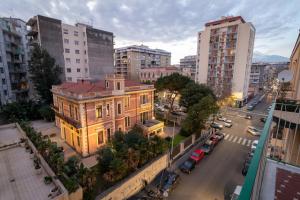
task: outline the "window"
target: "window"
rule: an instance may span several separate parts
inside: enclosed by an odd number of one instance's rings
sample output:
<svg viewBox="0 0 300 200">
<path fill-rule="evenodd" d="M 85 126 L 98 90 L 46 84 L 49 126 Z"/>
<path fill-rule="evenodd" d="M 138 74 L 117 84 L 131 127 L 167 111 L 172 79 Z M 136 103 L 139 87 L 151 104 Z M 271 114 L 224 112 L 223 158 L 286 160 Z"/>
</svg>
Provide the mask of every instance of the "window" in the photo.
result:
<svg viewBox="0 0 300 200">
<path fill-rule="evenodd" d="M 67 81 L 72 81 L 72 77 L 67 77 Z"/>
<path fill-rule="evenodd" d="M 64 114 L 64 105 L 62 101 L 61 104 L 61 113 Z"/>
<path fill-rule="evenodd" d="M 79 45 L 79 41 L 75 40 L 74 43 L 75 45 Z"/>
<path fill-rule="evenodd" d="M 128 108 L 130 104 L 130 97 L 125 97 L 125 107 L 127 107 Z"/>
<path fill-rule="evenodd" d="M 0 64 L 2 61 L 2 57 L 0 55 Z"/>
<path fill-rule="evenodd" d="M 122 112 L 121 103 L 118 103 L 117 106 L 117 114 L 120 114 L 118 115 L 122 114 Z"/>
<path fill-rule="evenodd" d="M 103 131 L 102 130 L 98 132 L 98 145 L 102 144 L 103 142 Z"/>
<path fill-rule="evenodd" d="M 85 47 L 86 43 L 86 42 L 84 41 L 83 43 Z"/>
<path fill-rule="evenodd" d="M 80 72 L 80 68 L 77 68 L 77 72 Z"/>
<path fill-rule="evenodd" d="M 6 84 L 6 81 L 3 77 L 2 79 L 2 83 L 3 85 Z"/>
<path fill-rule="evenodd" d="M 68 34 L 68 29 L 63 29 L 63 33 L 66 34 Z"/>
<path fill-rule="evenodd" d="M 110 82 L 106 81 L 105 80 L 106 88 L 109 88 L 109 83 Z"/>
<path fill-rule="evenodd" d="M 85 32 L 81 33 L 83 34 L 83 37 L 85 37 Z"/>
<path fill-rule="evenodd" d="M 69 63 L 71 63 L 71 59 L 70 58 L 66 58 L 66 62 Z"/>
<path fill-rule="evenodd" d="M 66 39 L 65 37 L 64 42 L 64 43 L 69 44 L 69 39 Z"/>
<path fill-rule="evenodd" d="M 85 59 L 85 63 L 87 63 L 87 59 Z"/>
<path fill-rule="evenodd" d="M 141 123 L 143 123 L 144 124 L 147 119 L 148 121 L 148 112 L 144 112 L 140 114 L 140 119 Z"/>
<path fill-rule="evenodd" d="M 125 118 L 125 127 L 129 127 L 130 125 L 130 117 L 128 116 L 126 117 Z"/>
<path fill-rule="evenodd" d="M 70 117 L 73 118 L 74 116 L 74 109 L 73 105 L 69 105 L 69 107 Z"/>
<path fill-rule="evenodd" d="M 4 68 L 1 67 L 0 70 L 1 73 L 4 73 Z"/>
<path fill-rule="evenodd" d="M 110 104 L 107 104 L 106 107 L 106 115 L 109 116 L 110 114 Z"/>
<path fill-rule="evenodd" d="M 84 54 L 86 55 L 86 50 L 84 50 Z"/>
<path fill-rule="evenodd" d="M 65 53 L 70 53 L 70 49 L 65 49 Z"/>
<path fill-rule="evenodd" d="M 88 69 L 86 68 L 85 67 L 85 72 L 88 73 Z"/>
<path fill-rule="evenodd" d="M 121 90 L 121 86 L 120 82 L 117 82 L 117 90 Z"/>
<path fill-rule="evenodd" d="M 70 73 L 71 73 L 71 68 L 67 68 L 67 72 Z"/>
<path fill-rule="evenodd" d="M 80 59 L 76 59 L 76 63 L 80 63 Z"/>
<path fill-rule="evenodd" d="M 79 50 L 75 50 L 75 54 L 80 54 L 80 51 Z"/>
<path fill-rule="evenodd" d="M 66 129 L 64 128 L 63 127 L 64 139 L 66 139 Z"/>
<path fill-rule="evenodd" d="M 78 109 L 79 108 L 75 107 L 75 119 L 78 120 Z"/>
<path fill-rule="evenodd" d="M 80 148 L 80 138 L 78 134 L 77 137 L 77 144 Z"/>
<path fill-rule="evenodd" d="M 78 31 L 74 31 L 74 36 L 78 36 Z"/>
<path fill-rule="evenodd" d="M 110 141 L 111 135 L 110 136 L 111 132 L 110 128 L 108 128 L 107 131 L 107 140 Z"/>
<path fill-rule="evenodd" d="M 7 96 L 7 90 L 4 90 L 4 95 Z"/>
<path fill-rule="evenodd" d="M 118 130 L 120 133 L 122 131 L 122 127 L 119 127 Z"/>
<path fill-rule="evenodd" d="M 102 118 L 102 105 L 99 105 L 96 109 L 96 117 L 98 118 Z"/>
<path fill-rule="evenodd" d="M 144 104 L 148 103 L 148 100 L 147 95 L 141 95 L 140 98 L 140 104 Z"/>
</svg>

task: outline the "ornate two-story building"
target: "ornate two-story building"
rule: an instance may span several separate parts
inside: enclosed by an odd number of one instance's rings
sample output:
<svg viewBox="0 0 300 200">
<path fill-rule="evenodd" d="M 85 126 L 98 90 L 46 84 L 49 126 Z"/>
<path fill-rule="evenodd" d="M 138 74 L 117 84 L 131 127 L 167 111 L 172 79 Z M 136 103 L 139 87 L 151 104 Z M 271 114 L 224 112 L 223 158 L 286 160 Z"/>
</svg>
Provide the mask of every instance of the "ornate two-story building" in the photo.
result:
<svg viewBox="0 0 300 200">
<path fill-rule="evenodd" d="M 120 75 L 107 75 L 104 81 L 79 80 L 75 83 L 67 82 L 57 86 L 52 86 L 53 100 L 53 108 L 55 112 L 55 120 L 56 124 L 61 130 L 61 138 L 63 139 L 79 153 L 83 156 L 87 156 L 96 152 L 96 150 L 106 144 L 111 138 L 116 131 L 120 131 L 127 132 L 136 124 L 142 127 L 145 133 L 149 136 L 156 134 L 160 136 L 163 132 L 164 123 L 154 119 L 154 86 L 141 84 L 137 82 L 126 80 Z"/>
</svg>

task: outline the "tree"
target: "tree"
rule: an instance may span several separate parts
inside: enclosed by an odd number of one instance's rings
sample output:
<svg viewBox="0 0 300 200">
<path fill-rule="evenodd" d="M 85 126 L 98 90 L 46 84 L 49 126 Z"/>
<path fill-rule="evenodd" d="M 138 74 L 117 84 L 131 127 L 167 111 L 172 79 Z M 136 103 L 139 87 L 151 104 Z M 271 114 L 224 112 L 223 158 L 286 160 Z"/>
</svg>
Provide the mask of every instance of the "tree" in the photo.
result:
<svg viewBox="0 0 300 200">
<path fill-rule="evenodd" d="M 205 127 L 205 123 L 207 119 L 208 119 L 210 115 L 216 113 L 219 109 L 214 98 L 213 97 L 209 95 L 201 99 L 198 103 L 191 106 L 188 112 L 187 118 L 183 121 L 181 134 L 187 136 L 188 136 L 194 133 L 201 133 L 201 130 Z"/>
<path fill-rule="evenodd" d="M 176 73 L 171 74 L 171 75 L 158 78 L 158 79 L 155 84 L 155 87 L 158 92 L 163 91 L 167 91 L 169 94 L 167 98 L 167 101 L 170 106 L 170 111 L 173 111 L 173 107 L 174 101 L 176 98 L 185 87 L 188 83 L 192 82 L 192 81 L 189 77 L 181 75 L 182 74 Z"/>
<path fill-rule="evenodd" d="M 180 105 L 185 107 L 188 109 L 195 104 L 196 104 L 203 98 L 207 96 L 211 96 L 215 100 L 216 98 L 212 90 L 207 86 L 203 84 L 199 84 L 194 82 L 191 82 L 186 85 L 186 86 L 181 92 Z"/>
<path fill-rule="evenodd" d="M 32 53 L 29 69 L 31 76 L 35 89 L 40 97 L 41 101 L 47 104 L 51 104 L 52 102 L 52 94 L 50 90 L 52 87 L 52 85 L 56 85 L 61 83 L 60 78 L 59 78 L 62 72 L 62 70 L 59 66 L 55 64 L 55 59 L 49 55 L 49 54 L 46 50 L 39 47 L 40 46 L 35 46 Z"/>
</svg>

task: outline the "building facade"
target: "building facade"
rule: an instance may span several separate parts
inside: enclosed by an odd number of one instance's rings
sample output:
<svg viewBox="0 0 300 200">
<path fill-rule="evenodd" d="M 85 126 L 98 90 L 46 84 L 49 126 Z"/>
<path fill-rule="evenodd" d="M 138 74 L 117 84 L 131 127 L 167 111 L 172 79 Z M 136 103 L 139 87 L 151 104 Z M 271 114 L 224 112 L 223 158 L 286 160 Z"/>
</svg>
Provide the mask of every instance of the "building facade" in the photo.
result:
<svg viewBox="0 0 300 200">
<path fill-rule="evenodd" d="M 191 79 L 195 80 L 196 68 L 196 55 L 192 55 L 188 56 L 183 57 L 185 58 L 180 59 L 180 67 L 182 71 L 182 73 L 186 75 L 187 76 L 191 77 Z"/>
<path fill-rule="evenodd" d="M 51 56 L 55 58 L 57 64 L 63 68 L 62 81 L 75 82 L 79 79 L 85 78 L 100 79 L 98 80 L 105 78 L 105 75 L 113 73 L 113 33 L 93 28 L 92 26 L 79 23 L 75 24 L 75 26 L 62 23 L 61 20 L 51 18 L 38 15 L 31 18 L 26 24 L 31 27 L 28 34 L 30 46 L 38 45 L 47 50 Z"/>
<path fill-rule="evenodd" d="M 79 80 L 75 83 L 67 82 L 61 85 L 52 87 L 54 107 L 56 118 L 56 124 L 61 130 L 61 138 L 63 139 L 79 153 L 83 156 L 87 156 L 96 152 L 97 150 L 108 142 L 116 131 L 120 131 L 127 132 L 136 124 L 140 125 L 148 136 L 163 134 L 163 122 L 158 121 L 153 119 L 154 115 L 154 86 L 141 84 L 130 80 L 125 80 L 123 76 L 119 75 L 107 75 L 105 80 L 93 82 L 88 80 Z"/>
<path fill-rule="evenodd" d="M 114 60 L 115 58 L 115 74 L 122 74 L 127 78 L 133 80 L 139 80 L 140 69 L 146 68 L 159 67 L 170 66 L 171 62 L 171 53 L 164 50 L 158 49 L 151 49 L 147 46 L 143 45 L 137 46 L 139 45 L 132 45 L 134 46 L 129 46 L 115 49 Z"/>
<path fill-rule="evenodd" d="M 174 73 L 181 73 L 181 71 L 179 68 L 172 66 L 168 66 L 170 67 L 157 67 L 145 68 L 141 69 L 139 74 L 139 78 L 141 82 L 149 82 L 154 83 L 158 78 L 170 75 Z"/>
<path fill-rule="evenodd" d="M 267 65 L 268 64 L 262 63 L 252 63 L 251 67 L 249 83 L 249 87 L 254 88 L 258 90 L 263 90 L 264 82 L 265 78 L 265 69 Z"/>
<path fill-rule="evenodd" d="M 16 101 L 20 101 L 27 100 L 30 95 L 29 85 L 28 70 L 28 52 L 26 36 L 27 32 L 26 27 L 26 23 L 20 19 L 12 18 L 0 18 L 0 72 L 1 76 L 0 89 L 0 99 L 1 105 L 12 102 Z"/>
<path fill-rule="evenodd" d="M 198 33 L 196 80 L 197 82 L 206 84 L 213 89 L 217 97 L 222 97 L 233 96 L 236 101 L 236 106 L 240 107 L 247 101 L 248 89 L 250 73 L 255 35 L 255 27 L 250 23 L 245 21 L 240 15 L 236 17 L 224 17 L 220 20 L 210 22 L 205 24 L 205 29 Z"/>
<path fill-rule="evenodd" d="M 297 40 L 293 49 L 292 53 L 290 57 L 290 62 L 289 69 L 292 73 L 293 74 L 293 78 L 291 82 L 292 93 L 291 95 L 292 99 L 299 100 L 300 100 L 300 32 L 297 39 Z"/>
</svg>

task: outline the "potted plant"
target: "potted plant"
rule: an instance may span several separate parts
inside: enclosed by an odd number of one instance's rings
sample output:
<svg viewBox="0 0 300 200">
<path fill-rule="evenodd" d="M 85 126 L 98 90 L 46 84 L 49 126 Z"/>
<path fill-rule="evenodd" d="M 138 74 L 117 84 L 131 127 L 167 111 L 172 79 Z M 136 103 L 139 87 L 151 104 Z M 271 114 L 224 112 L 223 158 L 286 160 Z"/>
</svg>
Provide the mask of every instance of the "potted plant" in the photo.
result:
<svg viewBox="0 0 300 200">
<path fill-rule="evenodd" d="M 38 174 L 39 176 L 42 172 L 42 169 L 40 165 L 41 164 L 36 164 L 35 167 L 37 176 Z"/>
<path fill-rule="evenodd" d="M 25 144 L 27 140 L 25 138 L 21 138 L 19 144 L 20 142 L 21 147 L 25 147 Z"/>
<path fill-rule="evenodd" d="M 30 149 L 30 159 L 33 159 L 34 157 L 34 153 L 32 149 Z"/>
</svg>

